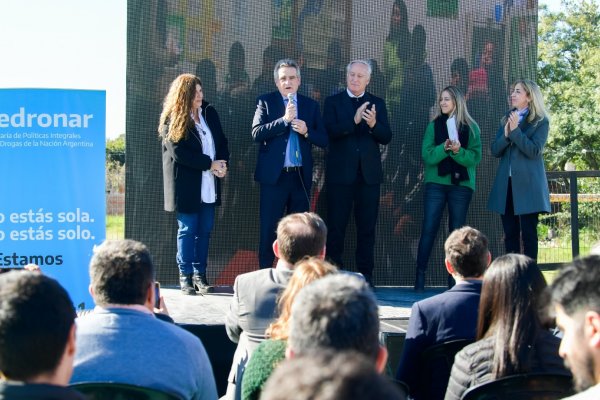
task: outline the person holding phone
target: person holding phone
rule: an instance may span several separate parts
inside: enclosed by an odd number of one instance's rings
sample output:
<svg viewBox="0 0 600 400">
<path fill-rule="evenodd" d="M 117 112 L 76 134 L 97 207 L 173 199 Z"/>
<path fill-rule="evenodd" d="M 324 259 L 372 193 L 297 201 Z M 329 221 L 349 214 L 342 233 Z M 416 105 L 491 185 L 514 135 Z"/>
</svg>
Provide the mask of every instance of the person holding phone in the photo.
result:
<svg viewBox="0 0 600 400">
<path fill-rule="evenodd" d="M 176 212 L 178 226 L 176 259 L 179 270 L 181 290 L 185 295 L 195 295 L 197 289 L 201 294 L 211 291 L 206 275 L 210 235 L 214 224 L 215 209 L 221 202 L 221 181 L 227 175 L 227 161 L 229 157 L 228 142 L 223 132 L 217 110 L 203 99 L 202 84 L 199 78 L 191 74 L 182 74 L 173 81 L 165 98 L 158 129 L 162 144 L 163 179 L 164 187 L 164 207 L 166 211 Z"/>
<path fill-rule="evenodd" d="M 514 83 L 510 98 L 513 109 L 502 120 L 495 138 L 491 144 L 491 151 L 494 156 L 500 159 L 495 180 L 488 201 L 488 209 L 501 215 L 506 253 L 522 253 L 537 261 L 538 248 L 537 226 L 540 212 L 551 212 L 549 190 L 543 160 L 543 151 L 548 137 L 549 121 L 540 89 L 532 80 L 519 80 Z"/>
<path fill-rule="evenodd" d="M 437 116 L 428 124 L 422 144 L 422 156 L 424 163 L 424 211 L 421 235 L 419 240 L 415 284 L 414 289 L 419 292 L 425 289 L 425 275 L 431 253 L 439 228 L 444 208 L 448 207 L 448 227 L 450 232 L 465 225 L 468 209 L 475 187 L 476 167 L 481 159 L 481 142 L 479 126 L 469 114 L 463 94 L 456 86 L 448 86 L 439 94 Z M 454 286 L 454 280 L 450 274 L 448 278 L 448 287 Z"/>
</svg>

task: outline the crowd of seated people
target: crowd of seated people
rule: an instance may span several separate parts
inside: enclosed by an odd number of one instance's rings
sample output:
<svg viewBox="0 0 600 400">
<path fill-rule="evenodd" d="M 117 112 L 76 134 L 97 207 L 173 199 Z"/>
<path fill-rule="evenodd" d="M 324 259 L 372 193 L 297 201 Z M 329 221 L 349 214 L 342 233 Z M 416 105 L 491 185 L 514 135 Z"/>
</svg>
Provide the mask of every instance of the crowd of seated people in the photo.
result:
<svg viewBox="0 0 600 400">
<path fill-rule="evenodd" d="M 572 377 L 574 386 L 565 388 L 564 394 L 580 392 L 568 399 L 600 399 L 600 256 L 597 249 L 562 268 L 549 287 L 535 261 L 523 255 L 507 254 L 492 260 L 485 235 L 467 226 L 453 232 L 445 242 L 446 269 L 458 282 L 452 289 L 413 305 L 407 336 L 395 381 L 384 375 L 389 353 L 380 342 L 378 309 L 374 293 L 364 278 L 337 272 L 336 268 L 322 260 L 324 224 L 315 214 L 302 213 L 287 220 L 294 227 L 280 238 L 318 235 L 316 257 L 300 259 L 284 265 L 289 270 L 287 282 L 272 290 L 278 303 L 261 342 L 237 383 L 231 398 L 258 399 L 336 399 L 359 398 L 386 399 L 461 399 L 473 389 L 502 378 L 535 374 Z M 32 268 L 0 274 L 0 399 L 82 399 L 86 398 L 68 385 L 84 382 L 118 382 L 157 390 L 181 399 L 214 399 L 218 397 L 212 366 L 200 339 L 175 324 L 155 317 L 154 265 L 146 246 L 133 240 L 107 241 L 95 249 L 90 264 L 90 291 L 97 306 L 92 312 L 77 318 L 70 297 L 57 281 Z M 456 353 L 450 373 L 438 375 L 429 392 L 418 377 L 426 367 L 421 360 L 427 349 L 456 338 L 473 341 Z M 275 242 L 276 253 L 287 245 Z"/>
</svg>

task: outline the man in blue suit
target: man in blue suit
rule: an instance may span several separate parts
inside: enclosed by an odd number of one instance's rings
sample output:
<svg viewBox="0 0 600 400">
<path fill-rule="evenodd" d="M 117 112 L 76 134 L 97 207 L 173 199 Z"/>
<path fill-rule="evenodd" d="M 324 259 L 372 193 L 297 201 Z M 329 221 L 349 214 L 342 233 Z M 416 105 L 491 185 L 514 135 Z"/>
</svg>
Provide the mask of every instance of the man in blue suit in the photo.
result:
<svg viewBox="0 0 600 400">
<path fill-rule="evenodd" d="M 415 399 L 443 399 L 449 377 L 449 370 L 445 372 L 440 371 L 445 377 L 440 376 L 433 382 L 428 382 L 423 376 L 430 376 L 430 373 L 425 374 L 421 360 L 422 353 L 428 348 L 436 344 L 458 339 L 475 339 L 480 295 L 483 275 L 491 260 L 487 237 L 476 229 L 466 226 L 452 232 L 444 244 L 446 269 L 454 278 L 457 284 L 445 292 L 413 304 L 405 341 L 396 378 L 409 386 L 411 397 Z"/>
<path fill-rule="evenodd" d="M 272 267 L 274 256 L 271 248 L 276 236 L 275 232 L 279 219 L 287 214 L 308 211 L 310 206 L 309 196 L 312 183 L 312 144 L 325 148 L 329 142 L 321 117 L 318 102 L 297 93 L 301 82 L 299 65 L 292 59 L 284 59 L 277 62 L 274 69 L 275 84 L 278 90 L 258 97 L 257 104 L 252 126 L 252 137 L 259 146 L 255 176 L 255 180 L 260 183 L 260 229 L 259 262 L 260 268 Z"/>
</svg>

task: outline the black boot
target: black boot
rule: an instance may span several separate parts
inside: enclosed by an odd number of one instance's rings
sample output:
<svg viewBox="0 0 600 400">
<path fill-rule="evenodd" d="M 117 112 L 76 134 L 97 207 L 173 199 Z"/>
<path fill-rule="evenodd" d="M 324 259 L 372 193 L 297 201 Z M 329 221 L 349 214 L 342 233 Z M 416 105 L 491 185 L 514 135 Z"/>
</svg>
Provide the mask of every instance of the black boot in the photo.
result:
<svg viewBox="0 0 600 400">
<path fill-rule="evenodd" d="M 209 284 L 207 280 L 206 273 L 204 273 L 194 272 L 193 277 L 193 286 L 195 290 L 202 294 L 211 293 L 213 292 L 213 287 Z"/>
<path fill-rule="evenodd" d="M 184 275 L 180 273 L 180 284 L 183 294 L 188 295 L 196 295 L 196 293 L 193 286 L 192 274 L 188 274 Z"/>
<path fill-rule="evenodd" d="M 423 292 L 425 288 L 425 271 L 423 270 L 417 269 L 416 274 L 414 289 L 417 292 Z"/>
</svg>

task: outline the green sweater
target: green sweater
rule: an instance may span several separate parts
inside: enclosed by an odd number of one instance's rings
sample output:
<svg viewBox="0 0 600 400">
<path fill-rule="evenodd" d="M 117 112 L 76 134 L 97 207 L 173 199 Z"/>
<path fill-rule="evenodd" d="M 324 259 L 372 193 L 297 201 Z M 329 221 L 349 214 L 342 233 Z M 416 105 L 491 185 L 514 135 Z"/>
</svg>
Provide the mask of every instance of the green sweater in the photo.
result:
<svg viewBox="0 0 600 400">
<path fill-rule="evenodd" d="M 242 400 L 258 400 L 262 390 L 266 382 L 278 364 L 285 359 L 285 352 L 287 344 L 287 340 L 273 340 L 269 339 L 260 344 L 253 353 L 245 368 L 242 380 Z"/>
<path fill-rule="evenodd" d="M 461 147 L 456 155 L 451 151 L 444 151 L 444 142 L 436 146 L 435 143 L 434 121 L 429 123 L 426 129 L 422 145 L 422 157 L 424 161 L 425 168 L 424 179 L 425 183 L 434 183 L 446 185 L 452 185 L 450 174 L 443 176 L 438 176 L 438 164 L 447 157 L 451 157 L 455 161 L 466 168 L 469 176 L 469 180 L 461 181 L 459 186 L 465 186 L 475 190 L 476 166 L 480 163 L 482 148 L 479 127 L 475 125 L 470 126 L 470 134 L 467 148 Z"/>
</svg>

